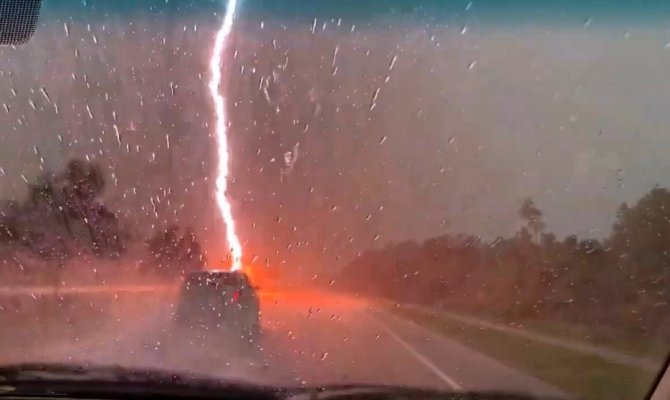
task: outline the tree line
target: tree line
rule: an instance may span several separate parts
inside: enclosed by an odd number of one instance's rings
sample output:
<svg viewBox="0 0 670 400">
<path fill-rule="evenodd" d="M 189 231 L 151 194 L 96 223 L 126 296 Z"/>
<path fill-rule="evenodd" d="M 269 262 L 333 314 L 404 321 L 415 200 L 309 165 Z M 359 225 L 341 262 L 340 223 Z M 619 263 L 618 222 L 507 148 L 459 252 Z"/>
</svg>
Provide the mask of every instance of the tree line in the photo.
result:
<svg viewBox="0 0 670 400">
<path fill-rule="evenodd" d="M 341 288 L 363 295 L 383 296 L 402 302 L 416 303 L 471 313 L 485 314 L 511 320 L 529 318 L 554 319 L 626 330 L 632 333 L 670 334 L 670 202 L 670 191 L 656 186 L 631 206 L 624 203 L 618 209 L 612 231 L 603 239 L 585 238 L 569 235 L 560 241 L 553 233 L 547 231 L 541 212 L 532 199 L 526 199 L 517 212 L 524 225 L 514 236 L 487 240 L 467 234 L 449 234 L 429 239 L 421 243 L 410 241 L 388 244 L 385 248 L 369 250 L 361 254 L 342 270 L 339 282 Z"/>
<path fill-rule="evenodd" d="M 128 249 L 140 243 L 143 255 L 139 261 L 140 272 L 154 271 L 167 277 L 175 277 L 195 269 L 202 269 L 205 261 L 197 237 L 188 227 L 183 230 L 174 222 L 163 230 L 159 230 L 148 240 L 136 237 L 122 226 L 116 213 L 103 203 L 101 197 L 106 183 L 98 164 L 78 159 L 69 161 L 63 171 L 57 173 L 45 172 L 32 182 L 28 182 L 28 196 L 23 200 L 5 200 L 0 206 L 0 244 L 3 250 L 3 259 L 12 258 L 18 253 L 28 254 L 47 263 L 49 269 L 32 269 L 26 265 L 21 265 L 21 270 L 27 274 L 39 275 L 50 274 L 58 275 L 59 271 L 78 258 L 84 256 L 122 261 L 122 257 L 128 253 Z M 0 268 L 8 268 L 6 262 Z"/>
</svg>

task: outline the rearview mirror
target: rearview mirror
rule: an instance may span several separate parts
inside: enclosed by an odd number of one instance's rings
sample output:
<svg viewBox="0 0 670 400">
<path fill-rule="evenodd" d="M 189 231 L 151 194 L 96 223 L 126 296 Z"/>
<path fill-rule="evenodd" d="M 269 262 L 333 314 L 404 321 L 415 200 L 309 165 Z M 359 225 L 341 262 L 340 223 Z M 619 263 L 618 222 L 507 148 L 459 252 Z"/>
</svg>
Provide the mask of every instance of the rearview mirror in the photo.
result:
<svg viewBox="0 0 670 400">
<path fill-rule="evenodd" d="M 18 45 L 26 43 L 32 36 L 36 28 L 39 13 L 41 6 L 41 0 L 4 0 L 0 2 L 0 45 Z"/>
</svg>

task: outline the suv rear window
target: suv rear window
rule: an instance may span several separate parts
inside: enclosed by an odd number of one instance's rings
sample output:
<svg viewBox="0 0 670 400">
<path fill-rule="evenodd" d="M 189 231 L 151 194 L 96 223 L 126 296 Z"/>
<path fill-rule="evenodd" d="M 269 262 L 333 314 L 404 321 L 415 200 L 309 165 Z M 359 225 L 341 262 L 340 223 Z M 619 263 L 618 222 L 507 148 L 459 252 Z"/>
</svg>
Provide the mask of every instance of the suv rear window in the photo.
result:
<svg viewBox="0 0 670 400">
<path fill-rule="evenodd" d="M 249 286 L 247 278 L 243 275 L 230 273 L 200 273 L 198 274 L 194 274 L 188 277 L 185 283 L 186 286 L 197 285 L 211 285 L 216 286 L 220 285 L 240 287 L 247 287 Z"/>
</svg>

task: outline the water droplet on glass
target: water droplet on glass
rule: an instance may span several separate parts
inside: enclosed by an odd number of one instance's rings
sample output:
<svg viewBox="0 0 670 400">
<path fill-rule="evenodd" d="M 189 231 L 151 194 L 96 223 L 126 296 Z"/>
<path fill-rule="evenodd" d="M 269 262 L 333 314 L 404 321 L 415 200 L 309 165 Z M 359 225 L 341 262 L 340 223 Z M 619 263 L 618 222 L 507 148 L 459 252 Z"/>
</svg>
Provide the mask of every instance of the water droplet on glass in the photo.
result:
<svg viewBox="0 0 670 400">
<path fill-rule="evenodd" d="M 392 70 L 398 58 L 398 56 L 396 55 L 394 55 L 388 67 L 389 71 Z"/>
<path fill-rule="evenodd" d="M 376 103 L 380 90 L 379 88 L 376 88 L 372 97 L 369 110 L 371 111 L 376 107 Z"/>
<path fill-rule="evenodd" d="M 51 101 L 50 97 L 47 92 L 45 87 L 41 87 L 40 90 L 41 94 L 44 96 L 47 101 L 47 102 L 51 103 Z"/>
</svg>

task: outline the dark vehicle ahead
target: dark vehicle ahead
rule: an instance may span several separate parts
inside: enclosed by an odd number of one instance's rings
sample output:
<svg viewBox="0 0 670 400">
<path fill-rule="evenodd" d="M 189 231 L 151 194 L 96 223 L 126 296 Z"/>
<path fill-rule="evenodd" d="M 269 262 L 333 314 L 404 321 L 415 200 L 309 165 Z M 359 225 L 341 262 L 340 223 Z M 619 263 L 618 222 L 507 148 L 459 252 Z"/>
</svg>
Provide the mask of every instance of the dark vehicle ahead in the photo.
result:
<svg viewBox="0 0 670 400">
<path fill-rule="evenodd" d="M 250 339 L 256 338 L 260 332 L 259 301 L 255 289 L 250 283 L 248 278 L 243 272 L 213 271 L 203 271 L 189 274 L 184 281 L 180 291 L 179 302 L 175 319 L 177 326 L 181 328 L 202 329 L 209 331 L 219 329 L 238 333 L 243 337 Z"/>
</svg>

